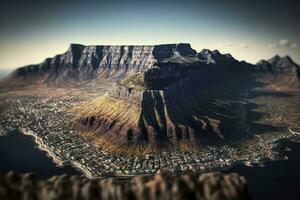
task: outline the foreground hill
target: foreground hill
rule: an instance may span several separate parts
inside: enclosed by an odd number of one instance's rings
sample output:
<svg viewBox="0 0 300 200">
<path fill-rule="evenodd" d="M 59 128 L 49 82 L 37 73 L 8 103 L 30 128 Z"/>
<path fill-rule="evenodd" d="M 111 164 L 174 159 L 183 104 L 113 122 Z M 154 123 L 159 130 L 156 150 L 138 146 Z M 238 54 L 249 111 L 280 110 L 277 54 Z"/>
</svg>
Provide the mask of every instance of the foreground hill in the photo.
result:
<svg viewBox="0 0 300 200">
<path fill-rule="evenodd" d="M 142 73 L 137 73 L 130 77 L 117 82 L 114 88 L 106 95 L 99 98 L 83 107 L 81 116 L 76 127 L 85 131 L 94 132 L 102 144 L 122 146 L 132 145 L 149 144 L 150 148 L 159 146 L 178 145 L 184 148 L 196 147 L 202 142 L 209 140 L 214 141 L 219 138 L 223 138 L 233 132 L 247 132 L 247 127 L 244 123 L 246 109 L 242 102 L 248 90 L 252 88 L 255 83 L 252 78 L 252 66 L 246 63 L 238 61 L 228 55 L 223 55 L 216 51 L 204 50 L 195 56 L 186 56 L 176 55 L 163 61 L 155 63 L 153 67 L 146 70 Z"/>
<path fill-rule="evenodd" d="M 288 77 L 292 76 L 295 83 L 299 83 L 299 78 L 297 72 L 299 66 L 285 62 L 286 57 L 280 58 L 275 62 L 268 62 L 271 67 L 264 68 L 259 64 L 255 66 L 247 63 L 238 61 L 228 54 L 222 54 L 216 50 L 212 51 L 206 49 L 194 55 L 183 56 L 179 54 L 175 54 L 171 57 L 155 63 L 154 66 L 120 81 L 116 83 L 114 88 L 106 95 L 100 97 L 82 107 L 81 115 L 75 124 L 75 128 L 94 136 L 94 140 L 106 147 L 115 146 L 115 150 L 129 147 L 140 148 L 141 144 L 145 151 L 166 147 L 185 149 L 197 148 L 202 144 L 220 142 L 225 138 L 230 139 L 236 139 L 249 136 L 249 124 L 247 124 L 247 95 L 255 88 L 269 86 L 275 82 L 268 77 Z M 292 89 L 291 85 L 285 86 Z"/>
<path fill-rule="evenodd" d="M 225 175 L 220 173 L 211 173 L 199 175 L 172 175 L 164 173 L 153 176 L 137 176 L 129 180 L 120 180 L 112 178 L 101 180 L 90 180 L 81 176 L 69 176 L 65 175 L 59 176 L 55 176 L 46 180 L 42 180 L 31 174 L 17 174 L 13 172 L 8 173 L 0 176 L 0 199 L 19 200 L 19 199 L 28 200 L 36 199 L 37 200 L 47 200 L 51 199 L 62 200 L 68 199 L 73 200 L 90 200 L 94 199 L 113 200 L 117 200 L 122 199 L 127 200 L 156 200 L 161 199 L 168 200 L 175 199 L 180 200 L 184 199 L 205 200 L 243 200 L 250 199 L 247 189 L 246 183 L 244 178 L 234 174 Z"/>
</svg>

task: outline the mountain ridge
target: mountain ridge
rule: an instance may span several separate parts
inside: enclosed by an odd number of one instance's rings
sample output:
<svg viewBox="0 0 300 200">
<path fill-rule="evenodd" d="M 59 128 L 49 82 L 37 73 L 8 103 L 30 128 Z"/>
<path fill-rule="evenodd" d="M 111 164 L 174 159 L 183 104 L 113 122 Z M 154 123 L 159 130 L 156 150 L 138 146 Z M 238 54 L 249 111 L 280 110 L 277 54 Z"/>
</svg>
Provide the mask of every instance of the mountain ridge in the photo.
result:
<svg viewBox="0 0 300 200">
<path fill-rule="evenodd" d="M 217 63 L 227 65 L 231 62 L 242 63 L 246 66 L 251 67 L 260 72 L 268 72 L 281 69 L 284 72 L 285 67 L 279 67 L 289 62 L 291 65 L 300 67 L 289 57 L 284 57 L 274 56 L 273 60 L 260 60 L 257 64 L 253 65 L 244 61 L 239 61 L 229 54 L 222 54 L 217 50 L 204 49 L 199 52 L 193 49 L 189 43 L 159 44 L 161 45 L 85 45 L 72 43 L 66 52 L 47 59 L 38 64 L 28 65 L 16 69 L 12 74 L 9 80 L 14 80 L 14 83 L 24 84 L 41 83 L 53 84 L 57 83 L 98 81 L 108 79 L 122 79 L 138 72 L 142 72 L 149 68 L 153 67 L 158 62 L 162 62 L 165 60 L 171 60 L 176 58 L 175 62 L 179 62 L 179 58 L 183 62 L 191 62 L 198 61 L 213 65 Z"/>
<path fill-rule="evenodd" d="M 298 67 L 289 57 L 275 57 L 268 61 L 262 61 L 256 65 L 237 60 L 229 54 L 222 54 L 217 50 L 205 49 L 197 53 L 188 43 L 179 43 L 179 44 L 127 46 L 85 46 L 73 43 L 65 53 L 46 59 L 43 63 L 19 69 L 13 76 L 13 80 L 20 79 L 22 84 L 27 83 L 39 84 L 44 83 L 52 84 L 61 83 L 75 83 L 97 82 L 111 80 L 115 82 L 114 87 L 105 95 L 83 105 L 78 111 L 73 128 L 83 133 L 91 133 L 95 142 L 100 143 L 108 148 L 114 146 L 118 148 L 129 147 L 138 148 L 142 145 L 147 149 L 154 150 L 158 147 L 179 147 L 183 149 L 199 148 L 200 144 L 218 141 L 229 138 L 236 138 L 250 134 L 246 118 L 247 106 L 243 103 L 251 90 L 262 85 L 282 89 L 300 89 Z"/>
<path fill-rule="evenodd" d="M 135 147 L 143 145 L 147 152 L 160 148 L 168 148 L 174 146 L 184 149 L 197 149 L 201 143 L 207 140 L 219 140 L 229 136 L 231 130 L 239 130 L 246 134 L 248 126 L 243 123 L 245 117 L 243 113 L 245 108 L 239 103 L 225 104 L 221 101 L 215 102 L 221 93 L 225 93 L 224 98 L 243 100 L 242 94 L 246 92 L 252 83 L 251 75 L 252 67 L 246 63 L 237 61 L 229 55 L 224 56 L 216 51 L 207 51 L 191 56 L 175 55 L 168 59 L 157 62 L 150 68 L 116 83 L 114 88 L 106 95 L 96 99 L 82 107 L 82 111 L 78 120 L 75 124 L 75 129 L 85 132 L 93 133 L 98 143 L 108 148 L 113 146 L 118 147 Z"/>
<path fill-rule="evenodd" d="M 191 55 L 195 55 L 196 51 L 191 48 L 190 44 L 184 43 L 180 43 L 178 44 L 156 45 L 139 45 L 135 46 L 131 45 L 124 46 L 120 45 L 90 45 L 86 46 L 79 44 L 71 44 L 66 52 L 47 59 L 40 64 L 24 66 L 16 70 L 13 75 L 14 78 L 26 78 L 26 76 L 30 76 L 30 80 L 34 79 L 39 82 L 59 82 L 70 79 L 78 81 L 102 78 L 121 77 L 127 74 L 131 74 L 150 67 L 157 61 L 160 61 L 172 55 L 176 52 L 184 56 Z"/>
<path fill-rule="evenodd" d="M 289 89 L 298 90 L 300 87 L 300 66 L 296 63 L 294 62 L 290 56 L 282 56 L 276 55 L 271 58 L 267 60 L 260 60 L 255 66 L 256 70 L 264 74 L 264 76 L 261 76 L 261 80 L 266 83 L 267 83 L 272 87 L 280 90 L 285 89 Z"/>
<path fill-rule="evenodd" d="M 264 59 L 263 59 L 256 63 L 257 68 L 258 67 L 262 67 L 260 68 L 265 71 L 276 72 L 281 72 L 290 71 L 292 72 L 298 68 L 300 68 L 300 67 L 297 63 L 293 61 L 291 57 L 287 55 L 286 56 L 282 56 L 276 55 L 271 58 L 266 60 Z"/>
</svg>

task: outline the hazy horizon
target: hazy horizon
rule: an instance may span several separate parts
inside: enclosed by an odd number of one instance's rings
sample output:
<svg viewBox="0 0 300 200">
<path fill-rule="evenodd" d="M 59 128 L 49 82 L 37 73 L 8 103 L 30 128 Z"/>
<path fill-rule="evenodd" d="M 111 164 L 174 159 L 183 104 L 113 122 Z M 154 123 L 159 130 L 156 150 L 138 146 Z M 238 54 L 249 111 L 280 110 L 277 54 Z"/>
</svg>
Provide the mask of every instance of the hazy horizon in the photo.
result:
<svg viewBox="0 0 300 200">
<path fill-rule="evenodd" d="M 7 68 L 12 69 L 30 64 L 40 63 L 46 58 L 65 52 L 70 43 L 78 43 L 86 45 L 100 45 L 104 44 L 117 45 L 146 45 L 176 43 L 189 43 L 198 52 L 203 49 L 217 49 L 222 53 L 229 53 L 239 60 L 244 60 L 251 63 L 255 63 L 261 59 L 268 59 L 277 54 L 282 56 L 289 55 L 295 62 L 300 63 L 300 29 L 298 22 L 300 15 L 297 9 L 297 1 L 289 0 L 283 4 L 279 1 L 258 1 L 244 2 L 231 0 L 224 2 L 196 0 L 182 1 L 178 0 L 154 1 L 143 1 L 131 0 L 123 1 L 117 0 L 107 1 L 103 0 L 97 1 L 77 1 L 63 0 L 59 2 L 30 0 L 25 2 L 18 0 L 0 2 L 0 24 L 1 28 L 0 37 L 0 68 Z"/>
</svg>

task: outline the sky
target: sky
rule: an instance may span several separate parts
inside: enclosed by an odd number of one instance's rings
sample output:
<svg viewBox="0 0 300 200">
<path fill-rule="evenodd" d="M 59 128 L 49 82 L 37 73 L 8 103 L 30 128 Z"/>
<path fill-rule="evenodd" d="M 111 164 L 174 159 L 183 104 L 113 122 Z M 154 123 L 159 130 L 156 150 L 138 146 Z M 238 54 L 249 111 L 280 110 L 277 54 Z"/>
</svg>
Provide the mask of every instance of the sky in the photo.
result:
<svg viewBox="0 0 300 200">
<path fill-rule="evenodd" d="M 70 43 L 79 43 L 87 45 L 135 45 L 143 44 L 147 45 L 186 42 L 191 44 L 193 48 L 199 51 L 205 48 L 219 50 L 223 53 L 229 53 L 239 60 L 245 60 L 251 63 L 255 63 L 261 59 L 268 59 L 276 54 L 283 55 L 290 55 L 296 62 L 300 63 L 300 14 L 299 10 L 300 4 L 293 0 L 278 1 L 272 0 L 233 1 L 233 0 L 221 1 L 211 0 L 207 1 L 201 0 L 155 0 L 151 1 L 137 0 L 100 0 L 96 1 L 62 0 L 57 1 L 53 0 L 2 0 L 0 4 L 0 69 L 11 69 L 30 64 L 40 63 L 46 58 L 66 51 Z"/>
</svg>

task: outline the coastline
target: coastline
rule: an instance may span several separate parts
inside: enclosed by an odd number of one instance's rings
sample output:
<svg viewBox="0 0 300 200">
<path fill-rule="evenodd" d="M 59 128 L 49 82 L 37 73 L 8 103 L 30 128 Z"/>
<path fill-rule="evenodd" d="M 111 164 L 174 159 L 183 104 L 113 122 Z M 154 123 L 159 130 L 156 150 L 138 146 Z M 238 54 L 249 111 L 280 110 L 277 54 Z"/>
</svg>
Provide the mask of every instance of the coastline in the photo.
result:
<svg viewBox="0 0 300 200">
<path fill-rule="evenodd" d="M 94 176 L 87 167 L 80 163 L 79 162 L 66 159 L 67 160 L 62 160 L 62 158 L 54 153 L 54 149 L 52 149 L 44 143 L 42 138 L 36 135 L 33 131 L 26 129 L 22 128 L 20 131 L 21 134 L 27 135 L 33 137 L 36 144 L 38 144 L 38 149 L 42 151 L 46 152 L 47 156 L 52 159 L 53 162 L 57 165 L 61 167 L 68 166 L 72 167 L 83 173 L 87 178 L 92 179 L 102 179 L 112 177 L 120 179 L 124 179 L 129 178 L 140 175 L 146 176 L 150 176 L 156 173 L 146 174 L 114 174 L 110 175 Z M 217 171 L 228 171 L 235 167 L 239 165 L 244 165 L 250 167 L 260 166 L 258 165 L 261 163 L 252 163 L 245 161 L 240 160 L 232 163 L 229 165 L 225 165 L 214 168 L 209 168 L 205 170 L 197 171 L 197 173 L 205 173 Z M 294 136 L 299 137 L 299 135 L 297 134 L 293 134 Z M 281 146 L 280 142 L 279 142 L 278 146 Z M 175 172 L 178 173 L 185 173 L 183 172 Z"/>
<path fill-rule="evenodd" d="M 72 161 L 68 160 L 63 160 L 58 156 L 54 154 L 52 149 L 47 146 L 40 137 L 36 135 L 33 131 L 24 129 L 20 129 L 20 133 L 33 137 L 36 144 L 38 144 L 38 148 L 42 151 L 46 152 L 48 157 L 50 157 L 53 161 L 53 162 L 59 166 L 70 166 L 75 168 L 84 174 L 87 178 L 92 179 L 102 179 L 112 177 L 120 179 L 124 179 L 129 178 L 140 175 L 146 176 L 150 176 L 156 173 L 142 174 L 119 174 L 100 176 L 93 176 L 91 172 L 83 165 L 77 162 Z M 197 171 L 200 173 L 207 173 L 217 171 L 225 171 L 230 169 L 234 166 L 236 166 L 242 164 L 246 164 L 242 161 L 238 161 L 229 166 L 225 166 L 219 167 L 212 169 L 208 169 L 201 171 Z M 175 172 L 178 173 L 185 173 L 183 172 Z"/>
<path fill-rule="evenodd" d="M 71 166 L 77 169 L 83 173 L 84 175 L 90 179 L 95 179 L 100 177 L 95 177 L 90 173 L 87 168 L 79 163 L 70 161 L 71 160 L 61 160 L 61 158 L 53 153 L 53 150 L 46 145 L 40 137 L 35 134 L 34 133 L 34 132 L 29 130 L 21 129 L 20 131 L 22 134 L 30 136 L 34 138 L 34 141 L 37 145 L 38 143 L 38 148 L 42 151 L 46 152 L 48 157 L 50 157 L 53 161 L 53 162 L 59 166 Z"/>
<path fill-rule="evenodd" d="M 128 178 L 136 176 L 136 175 L 119 174 L 115 175 L 97 176 L 93 176 L 91 172 L 83 165 L 78 162 L 76 162 L 69 160 L 63 160 L 58 156 L 53 153 L 53 150 L 46 145 L 40 137 L 35 134 L 34 133 L 33 131 L 22 128 L 21 130 L 20 128 L 20 133 L 26 135 L 33 137 L 36 144 L 38 144 L 38 148 L 42 151 L 46 152 L 47 156 L 51 158 L 55 164 L 62 167 L 63 166 L 69 166 L 73 167 L 83 173 L 87 178 L 92 179 L 101 179 L 111 177 L 116 177 L 121 179 L 124 178 Z M 145 175 L 153 175 L 151 174 L 142 174 Z"/>
</svg>

